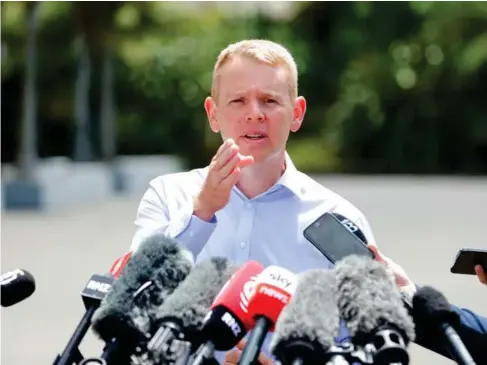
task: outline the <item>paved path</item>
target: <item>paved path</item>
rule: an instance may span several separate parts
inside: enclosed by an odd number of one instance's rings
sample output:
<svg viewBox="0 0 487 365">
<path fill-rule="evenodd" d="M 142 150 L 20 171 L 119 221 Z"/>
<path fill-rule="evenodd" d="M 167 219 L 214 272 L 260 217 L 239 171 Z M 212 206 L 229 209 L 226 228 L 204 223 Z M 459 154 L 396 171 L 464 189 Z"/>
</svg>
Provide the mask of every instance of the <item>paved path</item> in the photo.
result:
<svg viewBox="0 0 487 365">
<path fill-rule="evenodd" d="M 128 248 L 133 231 L 133 220 L 139 197 L 112 200 L 67 211 L 46 214 L 8 213 L 2 216 L 1 272 L 20 267 L 31 271 L 36 277 L 37 289 L 33 296 L 15 306 L 1 309 L 1 365 L 51 365 L 57 353 L 63 349 L 84 312 L 80 292 L 92 273 L 107 271 L 113 260 Z M 463 247 L 487 248 L 485 229 L 487 222 L 487 179 L 472 180 L 466 179 L 419 179 L 355 178 L 327 177 L 319 180 L 357 205 L 369 218 L 379 244 L 384 252 L 402 265 L 415 281 L 431 285 L 444 292 L 453 303 L 470 308 L 487 316 L 487 289 L 479 284 L 474 277 L 451 275 L 449 269 L 457 250 Z M 446 365 L 452 362 L 413 345 L 411 365 Z M 100 355 L 101 343 L 90 334 L 83 343 L 82 350 L 88 355 Z"/>
</svg>

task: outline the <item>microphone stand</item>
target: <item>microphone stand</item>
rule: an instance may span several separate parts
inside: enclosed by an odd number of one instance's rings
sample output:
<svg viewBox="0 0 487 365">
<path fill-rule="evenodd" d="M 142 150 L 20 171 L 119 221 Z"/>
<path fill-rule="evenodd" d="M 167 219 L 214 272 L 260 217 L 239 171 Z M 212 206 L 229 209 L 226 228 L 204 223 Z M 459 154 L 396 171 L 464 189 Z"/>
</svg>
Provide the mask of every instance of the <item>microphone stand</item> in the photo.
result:
<svg viewBox="0 0 487 365">
<path fill-rule="evenodd" d="M 468 350 L 462 341 L 460 337 L 453 327 L 447 324 L 442 324 L 442 328 L 444 332 L 444 336 L 448 339 L 449 351 L 452 356 L 459 365 L 476 365 L 476 364 Z"/>
<path fill-rule="evenodd" d="M 81 364 L 84 358 L 79 349 L 79 346 L 91 325 L 91 320 L 95 312 L 99 307 L 102 300 L 114 281 L 114 277 L 109 274 L 93 274 L 81 294 L 86 311 L 79 323 L 61 355 L 57 355 L 53 365 L 64 365 Z"/>
<path fill-rule="evenodd" d="M 91 306 L 86 311 L 65 348 L 62 354 L 57 356 L 55 360 L 53 365 L 71 365 L 74 361 L 77 365 L 83 360 L 83 356 L 79 350 L 79 345 L 83 339 L 91 324 L 91 319 L 98 306 Z"/>
<path fill-rule="evenodd" d="M 267 333 L 272 326 L 272 321 L 264 316 L 258 316 L 256 320 L 255 325 L 249 337 L 247 344 L 242 353 L 237 365 L 253 365 L 257 358 L 260 350 L 265 339 Z"/>
</svg>

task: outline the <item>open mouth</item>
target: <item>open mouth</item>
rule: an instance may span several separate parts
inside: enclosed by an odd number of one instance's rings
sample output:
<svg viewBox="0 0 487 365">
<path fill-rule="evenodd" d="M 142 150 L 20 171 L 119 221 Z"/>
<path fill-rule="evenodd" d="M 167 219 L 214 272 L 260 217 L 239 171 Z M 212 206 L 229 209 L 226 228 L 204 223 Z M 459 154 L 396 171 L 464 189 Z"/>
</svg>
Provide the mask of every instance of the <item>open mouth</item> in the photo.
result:
<svg viewBox="0 0 487 365">
<path fill-rule="evenodd" d="M 248 133 L 250 134 L 245 134 L 243 137 L 249 140 L 260 140 L 268 137 L 266 136 L 268 135 L 261 133 Z"/>
</svg>

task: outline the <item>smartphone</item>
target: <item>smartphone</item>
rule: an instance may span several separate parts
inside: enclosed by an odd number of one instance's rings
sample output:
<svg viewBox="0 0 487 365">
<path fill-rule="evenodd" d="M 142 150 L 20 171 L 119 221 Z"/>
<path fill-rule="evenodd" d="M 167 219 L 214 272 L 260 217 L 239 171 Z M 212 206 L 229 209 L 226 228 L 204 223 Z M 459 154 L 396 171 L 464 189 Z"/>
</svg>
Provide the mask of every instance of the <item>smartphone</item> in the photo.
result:
<svg viewBox="0 0 487 365">
<path fill-rule="evenodd" d="M 325 213 L 304 230 L 303 234 L 307 240 L 311 243 L 325 256 L 330 260 L 333 264 L 345 257 L 353 254 L 367 257 L 374 258 L 373 252 L 369 249 L 364 241 L 365 237 L 359 228 L 352 222 L 346 218 L 337 214 Z M 359 238 L 363 236 L 363 240 Z"/>
<path fill-rule="evenodd" d="M 469 249 L 464 248 L 458 251 L 452 267 L 450 268 L 450 272 L 455 274 L 476 275 L 475 270 L 475 265 L 481 265 L 486 272 L 487 270 L 487 250 Z"/>
</svg>

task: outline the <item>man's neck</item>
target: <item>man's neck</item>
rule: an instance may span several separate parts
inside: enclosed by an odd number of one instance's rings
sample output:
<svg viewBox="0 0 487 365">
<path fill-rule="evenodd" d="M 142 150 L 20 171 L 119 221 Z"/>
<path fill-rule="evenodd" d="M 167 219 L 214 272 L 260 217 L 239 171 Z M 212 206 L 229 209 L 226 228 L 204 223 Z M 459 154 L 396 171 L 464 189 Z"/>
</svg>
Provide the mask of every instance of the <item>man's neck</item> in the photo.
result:
<svg viewBox="0 0 487 365">
<path fill-rule="evenodd" d="M 283 174 L 286 168 L 285 154 L 283 152 L 282 156 L 274 156 L 265 161 L 251 164 L 243 169 L 240 179 L 237 185 L 239 189 L 247 198 L 251 199 L 263 193 L 277 183 L 277 182 Z"/>
</svg>

